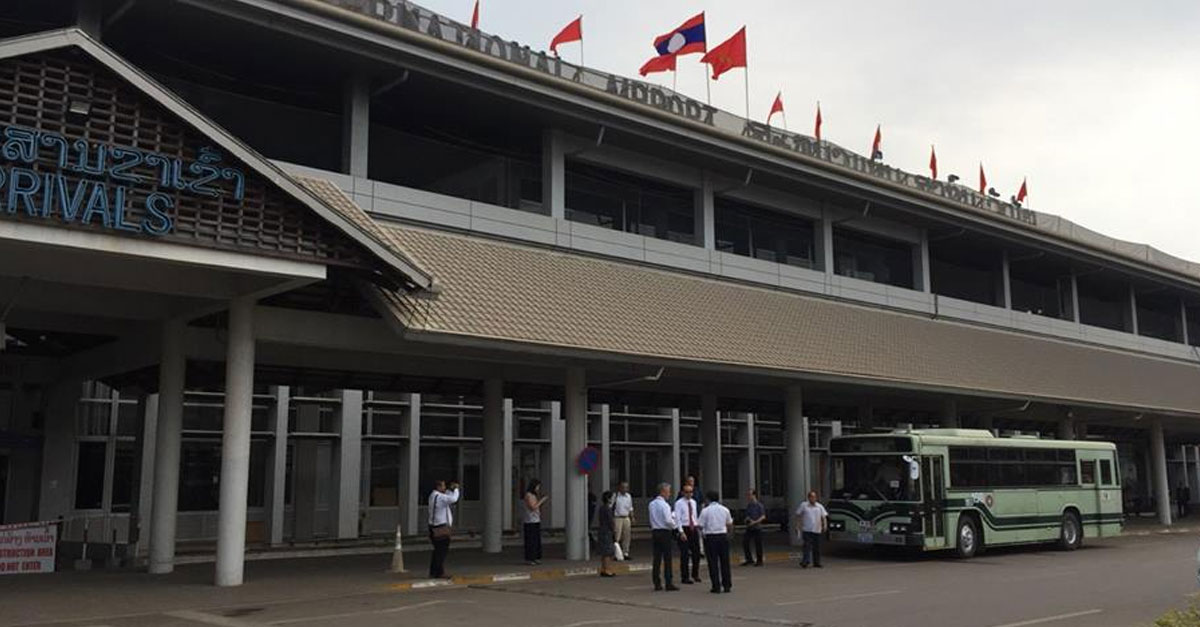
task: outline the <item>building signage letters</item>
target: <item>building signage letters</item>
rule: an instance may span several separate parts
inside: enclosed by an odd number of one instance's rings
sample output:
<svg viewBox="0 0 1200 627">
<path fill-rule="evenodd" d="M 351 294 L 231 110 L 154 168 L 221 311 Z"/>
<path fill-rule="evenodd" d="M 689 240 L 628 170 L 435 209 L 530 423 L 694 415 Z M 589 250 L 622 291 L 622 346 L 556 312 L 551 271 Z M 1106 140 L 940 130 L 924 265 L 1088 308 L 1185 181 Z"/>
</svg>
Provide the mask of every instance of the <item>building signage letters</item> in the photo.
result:
<svg viewBox="0 0 1200 627">
<path fill-rule="evenodd" d="M 240 170 L 223 166 L 219 154 L 208 148 L 201 149 L 198 161 L 186 164 L 178 158 L 136 149 L 67 138 L 59 134 L 18 126 L 5 126 L 0 136 L 0 205 L 7 214 L 22 213 L 30 217 L 60 220 L 64 222 L 158 236 L 170 233 L 174 226 L 175 197 L 162 190 L 170 190 L 214 198 L 226 196 L 240 202 L 244 196 L 244 176 Z M 160 190 L 138 195 L 136 187 L 155 183 Z M 36 171 L 32 166 L 39 162 L 43 165 L 53 164 Z"/>
<path fill-rule="evenodd" d="M 940 197 L 965 207 L 1033 225 L 1037 224 L 1037 213 L 980 193 L 970 188 L 904 172 L 830 143 L 744 119 L 663 87 L 578 66 L 515 42 L 491 35 L 400 0 L 324 0 L 331 4 L 503 60 L 559 78 L 580 84 L 696 122 L 827 162 L 837 166 Z"/>
</svg>

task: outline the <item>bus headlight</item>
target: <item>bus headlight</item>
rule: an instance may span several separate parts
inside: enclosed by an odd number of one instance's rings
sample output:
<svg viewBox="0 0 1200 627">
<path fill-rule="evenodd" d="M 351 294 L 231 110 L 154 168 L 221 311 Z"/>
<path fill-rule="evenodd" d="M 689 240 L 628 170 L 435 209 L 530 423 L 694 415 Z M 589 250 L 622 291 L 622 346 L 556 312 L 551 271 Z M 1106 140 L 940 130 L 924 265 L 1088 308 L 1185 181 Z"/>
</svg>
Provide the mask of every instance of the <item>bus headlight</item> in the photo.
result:
<svg viewBox="0 0 1200 627">
<path fill-rule="evenodd" d="M 831 520 L 829 523 L 829 527 L 831 531 L 845 531 L 845 522 L 841 520 Z"/>
<path fill-rule="evenodd" d="M 890 523 L 890 533 L 894 535 L 904 535 L 908 533 L 909 529 L 909 523 Z"/>
</svg>

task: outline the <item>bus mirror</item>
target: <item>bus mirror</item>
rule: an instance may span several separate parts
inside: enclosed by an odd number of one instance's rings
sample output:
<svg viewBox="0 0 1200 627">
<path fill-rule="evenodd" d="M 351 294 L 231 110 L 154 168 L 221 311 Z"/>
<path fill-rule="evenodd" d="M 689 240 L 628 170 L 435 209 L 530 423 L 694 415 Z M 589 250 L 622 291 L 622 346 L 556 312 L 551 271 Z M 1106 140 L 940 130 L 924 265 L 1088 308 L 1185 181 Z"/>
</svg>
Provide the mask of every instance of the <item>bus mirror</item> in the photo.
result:
<svg viewBox="0 0 1200 627">
<path fill-rule="evenodd" d="M 920 465 L 918 461 L 914 460 L 909 460 L 909 469 L 910 477 L 913 481 L 920 479 Z"/>
</svg>

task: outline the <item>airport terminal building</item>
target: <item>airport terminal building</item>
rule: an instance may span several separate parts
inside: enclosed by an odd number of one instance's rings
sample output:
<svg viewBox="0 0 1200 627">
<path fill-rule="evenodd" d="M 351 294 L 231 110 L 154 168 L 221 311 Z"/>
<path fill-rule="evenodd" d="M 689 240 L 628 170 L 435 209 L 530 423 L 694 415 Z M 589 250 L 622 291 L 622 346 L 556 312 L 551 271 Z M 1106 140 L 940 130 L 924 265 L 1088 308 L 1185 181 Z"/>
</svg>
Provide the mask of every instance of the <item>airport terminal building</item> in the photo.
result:
<svg viewBox="0 0 1200 627">
<path fill-rule="evenodd" d="M 0 467 L 0 523 L 60 519 L 62 540 L 110 543 L 154 572 L 170 572 L 180 554 L 215 554 L 217 584 L 238 585 L 247 547 L 326 544 L 425 532 L 425 497 L 437 477 L 463 481 L 457 528 L 493 552 L 520 527 L 516 503 L 527 480 L 539 477 L 552 495 L 546 525 L 562 531 L 568 558 L 587 556 L 587 496 L 627 480 L 639 501 L 690 474 L 738 508 L 754 486 L 777 515 L 811 488 L 828 489 L 827 444 L 836 434 L 932 425 L 1113 441 L 1119 446 L 1127 515 L 1152 511 L 1169 524 L 1171 488 L 1200 482 L 1200 266 L 950 183 L 903 171 L 832 143 L 748 121 L 667 89 L 578 66 L 399 0 L 62 0 L 0 7 Z M 577 460 L 589 446 L 599 450 L 599 466 L 585 475 Z"/>
</svg>

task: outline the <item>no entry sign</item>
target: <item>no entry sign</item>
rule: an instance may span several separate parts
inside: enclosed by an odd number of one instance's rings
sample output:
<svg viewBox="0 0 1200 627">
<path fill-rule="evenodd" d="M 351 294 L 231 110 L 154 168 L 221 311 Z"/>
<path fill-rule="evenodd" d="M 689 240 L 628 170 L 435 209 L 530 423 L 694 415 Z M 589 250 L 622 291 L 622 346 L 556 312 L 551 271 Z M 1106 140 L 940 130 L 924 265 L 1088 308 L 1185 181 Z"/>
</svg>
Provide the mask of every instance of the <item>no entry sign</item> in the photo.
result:
<svg viewBox="0 0 1200 627">
<path fill-rule="evenodd" d="M 600 453 L 595 447 L 587 447 L 581 451 L 577 459 L 577 468 L 581 474 L 589 475 L 599 467 L 600 461 Z"/>
</svg>

